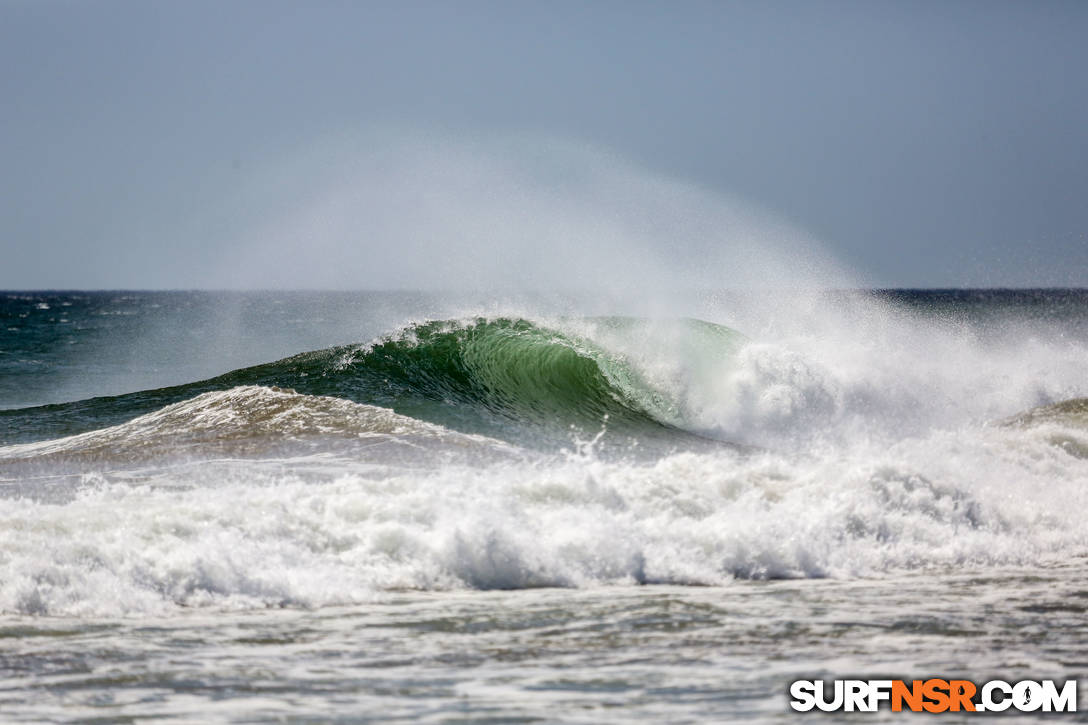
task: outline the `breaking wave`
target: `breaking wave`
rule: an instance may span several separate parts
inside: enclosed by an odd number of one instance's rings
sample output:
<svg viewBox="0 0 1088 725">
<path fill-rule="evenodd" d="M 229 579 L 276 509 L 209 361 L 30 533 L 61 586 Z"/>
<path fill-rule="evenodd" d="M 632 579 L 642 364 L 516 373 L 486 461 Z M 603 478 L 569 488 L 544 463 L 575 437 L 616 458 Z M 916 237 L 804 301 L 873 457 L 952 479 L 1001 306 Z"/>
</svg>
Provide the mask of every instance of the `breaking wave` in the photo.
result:
<svg viewBox="0 0 1088 725">
<path fill-rule="evenodd" d="M 205 381 L 137 393 L 13 411 L 0 411 L 1 441 L 13 442 L 69 435 L 101 427 L 104 421 L 116 423 L 208 392 L 246 386 L 279 387 L 314 396 L 328 396 L 386 408 L 411 417 L 471 433 L 483 433 L 525 442 L 533 440 L 569 442 L 569 427 L 593 432 L 602 427 L 632 435 L 668 437 L 684 428 L 684 411 L 679 401 L 652 385 L 627 356 L 593 339 L 522 319 L 476 319 L 467 321 L 434 321 L 416 324 L 370 344 L 313 351 L 268 364 L 237 370 Z M 728 328 L 694 319 L 674 323 L 672 337 L 700 347 L 710 363 L 721 363 L 738 349 L 742 337 Z M 587 322 L 603 337 L 635 337 L 653 328 L 652 323 L 628 318 L 604 318 Z"/>
<path fill-rule="evenodd" d="M 0 447 L 0 611 L 67 616 L 167 613 L 190 607 L 320 606 L 371 601 L 397 591 L 637 584 L 723 585 L 737 578 L 878 576 L 895 570 L 1022 565 L 1085 555 L 1088 539 L 1079 516 L 1088 503 L 1088 408 L 1083 397 L 1025 407 L 1019 415 L 986 417 L 989 410 L 1039 393 L 1010 374 L 997 377 L 950 413 L 940 386 L 955 382 L 906 365 L 833 365 L 784 346 L 750 341 L 728 328 L 691 319 L 659 323 L 622 317 L 534 322 L 518 317 L 414 324 L 372 343 L 319 350 L 183 386 L 1 413 L 7 445 Z M 1070 349 L 1069 379 L 1079 369 L 1080 349 Z M 910 414 L 941 423 L 911 428 Z M 711 440 L 755 442 L 759 447 L 722 444 Z M 879 435 L 896 424 L 899 435 Z"/>
</svg>

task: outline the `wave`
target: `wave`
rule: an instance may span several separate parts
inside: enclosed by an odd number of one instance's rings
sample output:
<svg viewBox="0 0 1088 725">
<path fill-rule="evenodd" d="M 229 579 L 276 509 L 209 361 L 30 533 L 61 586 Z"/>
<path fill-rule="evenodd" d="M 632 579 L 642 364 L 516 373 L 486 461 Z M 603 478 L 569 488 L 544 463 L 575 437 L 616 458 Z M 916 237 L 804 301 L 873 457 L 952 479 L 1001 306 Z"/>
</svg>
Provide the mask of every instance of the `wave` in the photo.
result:
<svg viewBox="0 0 1088 725">
<path fill-rule="evenodd" d="M 119 423 L 205 393 L 249 386 L 284 388 L 306 395 L 331 397 L 390 409 L 396 413 L 469 433 L 479 433 L 524 443 L 570 441 L 570 429 L 592 433 L 604 428 L 612 434 L 626 434 L 648 440 L 689 441 L 682 404 L 654 385 L 627 355 L 601 340 L 639 340 L 659 328 L 661 323 L 614 317 L 578 321 L 568 326 L 588 332 L 584 335 L 518 318 L 431 321 L 415 324 L 366 345 L 343 346 L 308 352 L 271 363 L 236 370 L 211 379 L 178 386 L 63 404 L 0 412 L 0 443 L 25 442 L 73 435 Z M 731 329 L 699 320 L 682 320 L 671 325 L 673 339 L 700 348 L 704 357 L 728 360 L 744 339 Z"/>
<path fill-rule="evenodd" d="M 166 466 L 194 459 L 295 457 L 315 453 L 347 455 L 362 453 L 372 463 L 420 464 L 439 456 L 443 462 L 485 451 L 490 461 L 512 453 L 513 449 L 493 439 L 458 433 L 378 407 L 325 396 L 302 395 L 290 390 L 243 385 L 227 390 L 205 393 L 114 426 L 62 438 L 0 447 L 0 480 L 17 481 L 35 473 L 55 476 L 132 464 Z"/>
<path fill-rule="evenodd" d="M 1049 405 L 1037 407 L 1005 420 L 1002 425 L 1027 431 L 1037 436 L 1042 436 L 1046 442 L 1063 450 L 1070 455 L 1083 459 L 1088 459 L 1088 398 L 1075 398 Z"/>
<path fill-rule="evenodd" d="M 0 612 L 73 616 L 170 613 L 190 608 L 312 607 L 372 601 L 402 590 L 505 589 L 651 584 L 720 586 L 736 579 L 878 576 L 895 571 L 1033 565 L 1083 556 L 1086 542 L 1080 519 L 1088 489 L 1085 461 L 1001 425 L 904 443 L 892 449 L 792 459 L 771 453 L 678 452 L 643 465 L 586 454 L 528 454 L 521 460 L 490 459 L 487 465 L 453 461 L 429 467 L 396 465 L 377 471 L 365 461 L 338 459 L 317 474 L 295 461 L 205 461 L 140 480 L 109 473 L 85 474 L 69 499 L 60 503 L 25 497 L 0 500 Z M 446 440 L 441 430 L 424 426 L 421 433 Z M 402 422 L 391 416 L 380 423 L 398 429 Z M 463 442 L 492 450 L 484 439 Z M 255 400 L 275 396 L 250 390 Z"/>
<path fill-rule="evenodd" d="M 694 320 L 657 323 L 627 318 L 597 318 L 539 323 L 515 317 L 414 324 L 372 343 L 319 350 L 187 385 L 6 413 L 7 434 L 34 439 L 0 447 L 0 612 L 81 616 L 172 612 L 191 607 L 321 606 L 369 601 L 399 590 L 481 589 L 632 584 L 723 585 L 736 578 L 875 576 L 906 570 L 1033 565 L 1084 556 L 1088 539 L 1078 513 L 1088 504 L 1088 400 L 1081 397 L 986 418 L 991 405 L 976 405 L 943 424 L 890 437 L 869 434 L 879 421 L 902 421 L 903 412 L 953 401 L 961 407 L 980 395 L 934 396 L 877 344 L 885 369 L 847 349 L 853 366 L 823 364 L 784 345 L 750 342 L 731 329 Z M 774 446 L 754 450 L 706 443 L 694 433 L 744 430 L 852 429 L 855 419 L 867 427 L 844 445 Z M 638 440 L 639 449 L 570 444 L 596 438 L 603 428 L 617 441 Z M 1002 392 L 1005 380 L 994 374 L 985 383 Z M 639 456 L 657 438 L 667 447 Z M 46 478 L 68 477 L 49 491 Z"/>
</svg>

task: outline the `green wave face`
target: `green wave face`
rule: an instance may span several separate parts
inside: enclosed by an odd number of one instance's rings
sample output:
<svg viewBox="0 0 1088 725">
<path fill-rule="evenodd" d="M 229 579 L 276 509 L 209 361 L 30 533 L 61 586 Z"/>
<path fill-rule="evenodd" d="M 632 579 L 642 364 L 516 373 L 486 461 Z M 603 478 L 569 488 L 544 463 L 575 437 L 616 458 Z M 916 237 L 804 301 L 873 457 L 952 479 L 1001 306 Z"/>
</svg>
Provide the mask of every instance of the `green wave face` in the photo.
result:
<svg viewBox="0 0 1088 725">
<path fill-rule="evenodd" d="M 502 435 L 508 427 L 533 423 L 533 427 L 590 429 L 605 424 L 624 428 L 661 426 L 639 402 L 640 378 L 623 361 L 586 340 L 575 338 L 521 319 L 478 320 L 468 323 L 432 322 L 417 325 L 338 361 L 333 372 L 325 371 L 320 379 L 297 380 L 294 387 L 301 392 L 340 395 L 362 402 L 389 407 L 403 414 L 464 430 Z"/>
<path fill-rule="evenodd" d="M 651 385 L 631 360 L 632 352 L 655 343 L 655 323 L 631 318 L 601 318 L 574 322 L 577 334 L 513 318 L 467 320 L 417 323 L 367 346 L 346 346 L 310 352 L 191 384 L 40 408 L 0 412 L 0 435 L 6 443 L 57 437 L 111 425 L 205 392 L 247 385 L 286 387 L 303 394 L 332 396 L 393 409 L 398 413 L 470 433 L 482 433 L 521 443 L 569 443 L 573 435 L 594 435 L 604 429 L 612 440 L 623 437 L 672 441 L 695 438 L 682 431 L 684 410 L 666 392 Z M 691 346 L 713 361 L 729 355 L 740 345 L 740 335 L 726 328 L 693 319 L 669 324 L 674 333 L 658 344 Z"/>
</svg>

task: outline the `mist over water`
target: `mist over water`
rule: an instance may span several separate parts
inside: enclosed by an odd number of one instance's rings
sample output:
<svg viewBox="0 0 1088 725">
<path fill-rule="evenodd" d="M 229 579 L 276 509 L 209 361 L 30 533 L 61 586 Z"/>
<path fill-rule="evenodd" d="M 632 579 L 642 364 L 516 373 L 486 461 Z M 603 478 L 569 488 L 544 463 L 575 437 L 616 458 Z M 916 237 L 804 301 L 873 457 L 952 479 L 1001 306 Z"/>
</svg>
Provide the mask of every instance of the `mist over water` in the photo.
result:
<svg viewBox="0 0 1088 725">
<path fill-rule="evenodd" d="M 789 684 L 796 679 L 1078 680 L 1081 711 L 1088 699 L 1088 288 L 1088 97 L 1077 84 L 1088 59 L 1088 4 L 768 2 L 342 2 L 0 3 L 0 723 L 677 723 L 796 723 L 814 714 L 790 711 Z M 863 718 L 899 722 L 887 708 Z M 1008 711 L 1002 723 L 1035 721 Z"/>
<path fill-rule="evenodd" d="M 528 135 L 467 139 L 432 133 L 372 129 L 334 136 L 254 171 L 229 205 L 252 213 L 235 221 L 245 228 L 234 238 L 214 283 L 226 287 L 467 290 L 510 294 L 572 292 L 619 295 L 622 302 L 692 289 L 857 287 L 810 235 L 752 203 L 654 173 L 607 151 L 551 137 Z"/>
<path fill-rule="evenodd" d="M 722 292 L 699 300 L 702 320 L 517 313 L 419 323 L 358 342 L 175 387 L 53 407 L 6 411 L 0 463 L 6 491 L 7 564 L 4 609 L 27 613 L 167 612 L 177 607 L 321 606 L 369 601 L 390 589 L 510 588 L 655 583 L 722 585 L 736 578 L 876 576 L 927 567 L 1028 565 L 1084 553 L 1085 535 L 1077 514 L 1085 502 L 1088 452 L 1084 412 L 1071 402 L 1087 396 L 1083 375 L 1087 300 L 1082 293 L 916 293 L 906 299 L 865 293 Z"/>
<path fill-rule="evenodd" d="M 1067 512 L 1086 495 L 1083 416 L 1076 412 L 1009 423 L 1028 411 L 1088 396 L 1084 375 L 1088 305 L 1080 293 L 867 293 L 807 235 L 753 206 L 652 174 L 592 147 L 528 136 L 466 141 L 374 130 L 331 139 L 259 172 L 237 191 L 259 218 L 223 254 L 224 285 L 419 287 L 428 292 L 11 295 L 5 305 L 13 375 L 0 425 L 0 470 L 11 494 L 10 532 L 41 531 L 42 541 L 10 559 L 3 607 L 14 612 L 69 614 L 193 606 L 330 605 L 365 601 L 390 588 L 509 588 L 637 583 L 721 584 L 736 577 L 863 576 L 927 566 L 1026 563 L 1084 547 L 1084 533 Z M 158 511 L 180 511 L 186 550 L 203 553 L 179 569 L 143 557 L 158 537 Z M 213 540 L 191 527 L 193 518 L 221 520 L 228 499 L 285 498 L 270 535 L 246 514 L 213 527 Z M 130 537 L 100 539 L 102 523 L 128 509 Z M 343 515 L 358 486 L 382 505 Z M 230 530 L 235 553 L 258 547 L 238 562 L 217 543 Z M 261 560 L 264 539 L 286 557 Z M 63 378 L 41 360 L 59 360 L 72 372 Z M 99 601 L 103 575 L 113 604 Z M 89 545 L 95 574 L 84 570 Z"/>
<path fill-rule="evenodd" d="M 122 672 L 146 625 L 189 633 L 193 616 L 209 621 L 192 645 L 215 678 L 238 678 L 237 646 L 257 648 L 264 671 L 279 672 L 291 651 L 295 692 L 320 699 L 326 691 L 416 716 L 418 678 L 438 677 L 472 692 L 507 687 L 495 711 L 537 717 L 578 711 L 561 691 L 603 708 L 614 689 L 651 688 L 654 677 L 612 662 L 615 685 L 599 686 L 599 657 L 664 658 L 658 637 L 691 626 L 725 649 L 745 641 L 752 661 L 715 659 L 694 640 L 674 641 L 670 690 L 635 707 L 644 715 L 661 703 L 681 720 L 709 712 L 771 717 L 735 691 L 708 686 L 707 656 L 736 678 L 758 665 L 781 680 L 800 650 L 814 669 L 834 636 L 809 628 L 832 608 L 886 632 L 896 661 L 851 629 L 844 667 L 905 667 L 915 634 L 953 640 L 958 656 L 991 667 L 1073 674 L 1082 648 L 1059 655 L 1026 640 L 1013 661 L 983 637 L 959 641 L 963 618 L 1022 622 L 1018 603 L 986 608 L 1012 591 L 1051 613 L 1058 589 L 1080 598 L 1088 536 L 1080 517 L 1088 504 L 1088 294 L 1081 290 L 871 291 L 800 231 L 749 205 L 650 174 L 598 150 L 536 138 L 450 143 L 378 132 L 333 140 L 258 173 L 237 192 L 259 224 L 235 218 L 236 243 L 225 245 L 215 284 L 225 287 L 385 288 L 367 292 L 4 293 L 0 301 L 0 641 L 14 631 L 32 664 L 30 683 L 52 675 L 33 637 L 61 637 L 63 666 L 88 671 Z M 549 651 L 555 621 L 586 632 L 616 626 L 606 640 L 541 660 L 570 680 L 556 685 L 535 666 L 501 676 L 491 669 L 517 651 Z M 313 684 L 345 646 L 401 653 L 397 661 L 353 663 L 408 674 L 395 689 L 356 670 Z M 163 680 L 155 673 L 104 685 L 122 698 L 148 685 L 182 717 L 193 715 L 193 679 Z M 382 628 L 417 630 L 435 659 L 369 640 Z M 299 714 L 301 706 L 255 706 L 260 694 L 237 690 L 225 716 Z M 60 700 L 35 703 L 17 692 L 12 700 L 25 717 L 54 716 Z M 119 653 L 102 651 L 95 638 L 104 626 L 125 641 Z M 456 691 L 441 691 L 435 718 L 461 711 Z M 150 699 L 135 695 L 109 712 L 142 713 Z M 752 686 L 774 698 L 780 683 L 764 677 Z M 569 605 L 555 600 L 556 587 L 577 590 Z M 684 693 L 695 679 L 708 689 L 693 701 Z M 367 628 L 347 637 L 341 619 Z M 1041 626 L 1065 628 L 1064 613 Z M 1040 595 L 1042 579 L 1062 586 Z"/>
</svg>

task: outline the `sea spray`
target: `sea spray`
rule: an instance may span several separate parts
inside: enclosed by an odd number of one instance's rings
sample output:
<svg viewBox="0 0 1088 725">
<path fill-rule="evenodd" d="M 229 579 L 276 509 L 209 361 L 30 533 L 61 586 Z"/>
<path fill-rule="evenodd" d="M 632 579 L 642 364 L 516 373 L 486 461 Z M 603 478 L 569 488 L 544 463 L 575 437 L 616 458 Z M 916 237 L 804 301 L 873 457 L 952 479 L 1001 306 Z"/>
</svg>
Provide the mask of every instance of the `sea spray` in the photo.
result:
<svg viewBox="0 0 1088 725">
<path fill-rule="evenodd" d="M 645 585 L 728 585 L 742 579 L 891 577 L 907 572 L 1050 565 L 1082 555 L 1088 542 L 1079 518 L 1088 494 L 1083 414 L 1083 337 L 1046 334 L 1050 327 L 1070 330 L 1062 318 L 979 323 L 953 304 L 918 313 L 867 295 L 832 295 L 791 317 L 770 305 L 762 318 L 734 304 L 739 330 L 691 319 L 474 317 L 412 324 L 366 343 L 315 351 L 194 384 L 60 406 L 4 412 L 10 431 L 37 439 L 0 448 L 1 609 L 10 613 L 86 616 L 289 606 L 314 607 L 384 601 L 397 592 Z M 81 422 L 98 423 L 80 434 L 56 436 Z"/>
</svg>

